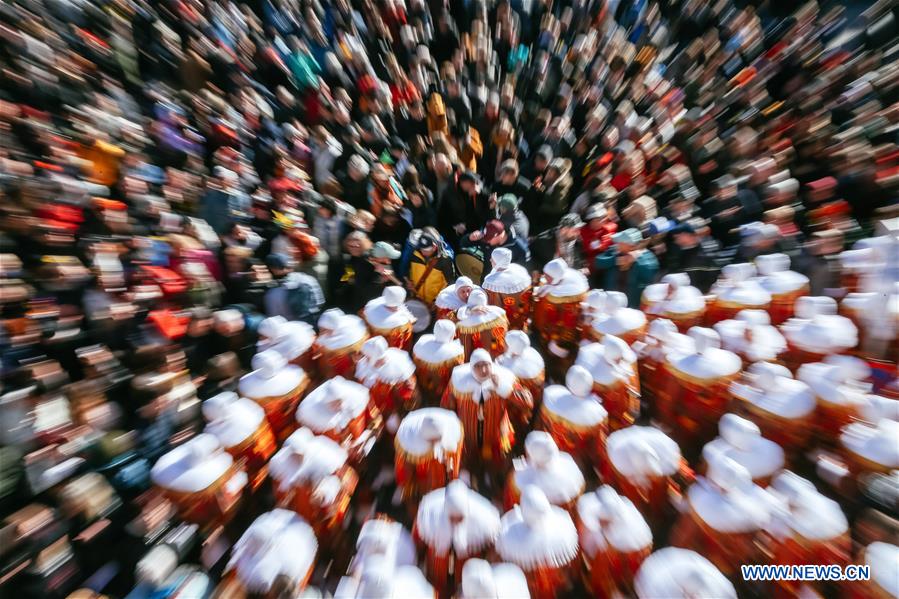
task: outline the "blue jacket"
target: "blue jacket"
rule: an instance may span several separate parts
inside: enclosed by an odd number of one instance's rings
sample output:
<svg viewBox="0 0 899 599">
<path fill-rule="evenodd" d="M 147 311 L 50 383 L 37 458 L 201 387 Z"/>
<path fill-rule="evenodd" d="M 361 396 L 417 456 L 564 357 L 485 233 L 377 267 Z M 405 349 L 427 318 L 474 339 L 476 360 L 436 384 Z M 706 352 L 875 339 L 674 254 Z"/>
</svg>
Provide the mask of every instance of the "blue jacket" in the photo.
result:
<svg viewBox="0 0 899 599">
<path fill-rule="evenodd" d="M 631 266 L 626 276 L 625 288 L 620 288 L 620 271 L 616 263 L 619 253 L 617 247 L 613 247 L 598 256 L 595 260 L 596 273 L 602 278 L 604 290 L 619 291 L 627 293 L 629 308 L 639 308 L 642 293 L 646 286 L 654 282 L 659 270 L 658 260 L 650 250 L 644 250 Z"/>
</svg>

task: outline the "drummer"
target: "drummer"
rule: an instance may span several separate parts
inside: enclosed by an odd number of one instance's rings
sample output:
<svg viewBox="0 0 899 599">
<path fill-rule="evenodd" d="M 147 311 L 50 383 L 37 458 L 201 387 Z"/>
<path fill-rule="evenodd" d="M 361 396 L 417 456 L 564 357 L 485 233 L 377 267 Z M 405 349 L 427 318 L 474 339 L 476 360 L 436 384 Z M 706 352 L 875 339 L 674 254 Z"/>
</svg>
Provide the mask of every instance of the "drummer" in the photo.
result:
<svg viewBox="0 0 899 599">
<path fill-rule="evenodd" d="M 303 426 L 286 439 L 283 446 L 270 460 L 269 467 L 273 494 L 278 506 L 292 510 L 307 519 L 322 542 L 330 543 L 336 539 L 342 529 L 344 521 L 349 512 L 349 504 L 358 483 L 358 476 L 348 462 L 349 456 L 347 450 L 329 437 L 315 434 Z"/>
<path fill-rule="evenodd" d="M 465 432 L 464 445 L 466 465 L 470 468 L 483 466 L 500 472 L 505 471 L 516 433 L 523 433 L 513 429 L 513 422 L 529 421 L 532 408 L 532 399 L 529 392 L 520 384 L 514 374 L 506 368 L 495 364 L 486 350 L 478 349 L 473 352 L 470 363 L 457 366 L 453 371 L 450 382 L 442 401 L 442 407 L 456 412 L 462 422 Z"/>
<path fill-rule="evenodd" d="M 607 334 L 620 338 L 630 345 L 643 340 L 647 327 L 647 318 L 643 311 L 627 307 L 627 297 L 624 293 L 613 291 L 592 290 L 588 293 L 586 301 L 582 307 L 583 329 L 581 333 L 582 341 L 601 341 Z"/>
<path fill-rule="evenodd" d="M 459 475 L 463 442 L 463 430 L 461 422 L 454 412 L 440 408 L 424 408 L 409 413 L 402 421 L 395 438 L 395 478 L 403 499 L 416 499 L 433 490 L 445 486 Z"/>
<path fill-rule="evenodd" d="M 439 403 L 441 397 L 449 382 L 453 368 L 464 363 L 465 359 L 463 345 L 455 338 L 456 332 L 456 325 L 450 320 L 439 320 L 435 323 L 433 334 L 422 335 L 415 344 L 412 351 L 418 384 L 422 399 L 425 405 L 435 405 Z"/>
<path fill-rule="evenodd" d="M 506 338 L 508 348 L 505 353 L 497 358 L 497 364 L 505 367 L 512 371 L 518 378 L 519 382 L 532 394 L 535 412 L 539 410 L 541 402 L 546 379 L 545 374 L 545 366 L 543 358 L 537 350 L 531 346 L 530 338 L 522 331 L 510 331 Z"/>
<path fill-rule="evenodd" d="M 571 515 L 565 510 L 550 503 L 543 491 L 533 485 L 528 485 L 522 492 L 520 504 L 503 515 L 499 534 L 496 541 L 496 552 L 502 560 L 519 566 L 526 574 L 533 599 L 551 599 L 567 596 L 576 576 L 579 550 L 579 542 L 577 530 Z"/>
<path fill-rule="evenodd" d="M 351 376 L 358 356 L 362 346 L 369 336 L 365 322 L 357 316 L 344 314 L 340 309 L 331 309 L 324 312 L 318 321 L 319 333 L 313 347 L 313 353 L 317 368 L 317 373 L 322 381 L 335 376 Z"/>
<path fill-rule="evenodd" d="M 641 300 L 641 307 L 651 319 L 659 317 L 668 319 L 676 324 L 680 332 L 685 333 L 693 326 L 701 324 L 705 311 L 705 299 L 699 289 L 690 285 L 689 276 L 685 273 L 671 273 L 663 277 L 660 283 L 649 285 L 644 289 Z"/>
<path fill-rule="evenodd" d="M 434 490 L 423 497 L 418 510 L 413 530 L 413 537 L 425 549 L 425 569 L 430 582 L 445 596 L 449 596 L 460 578 L 466 559 L 482 557 L 492 550 L 500 529 L 500 514 L 488 499 L 469 488 L 460 480 L 454 480 L 445 487 Z"/>
<path fill-rule="evenodd" d="M 584 466 L 592 466 L 597 464 L 605 454 L 605 441 L 608 428 L 608 414 L 603 406 L 599 397 L 592 393 L 593 379 L 589 371 L 580 366 L 573 366 L 568 372 L 565 379 L 566 385 L 551 385 L 544 390 L 544 400 L 535 424 L 535 429 L 547 431 L 553 438 L 561 450 L 569 453 Z"/>
<path fill-rule="evenodd" d="M 473 290 L 477 288 L 469 277 L 463 275 L 458 277 L 453 284 L 448 286 L 441 290 L 435 299 L 434 303 L 436 310 L 436 318 L 452 320 L 456 319 L 456 312 L 461 308 L 467 304 L 470 295 Z"/>
<path fill-rule="evenodd" d="M 530 315 L 532 282 L 531 277 L 527 270 L 521 265 L 512 263 L 512 251 L 504 247 L 498 247 L 492 251 L 491 259 L 492 271 L 485 277 L 482 285 L 488 296 L 490 303 L 503 308 L 506 312 L 511 329 L 522 330 L 527 330 Z"/>
<path fill-rule="evenodd" d="M 465 350 L 466 359 L 470 357 L 473 351 L 480 348 L 486 349 L 492 357 L 498 357 L 506 350 L 506 333 L 508 329 L 508 320 L 504 310 L 500 307 L 489 305 L 486 294 L 478 288 L 470 294 L 468 303 L 457 311 L 457 327 L 458 337 Z"/>
<path fill-rule="evenodd" d="M 564 377 L 564 373 L 573 361 L 578 341 L 578 328 L 581 312 L 581 304 L 584 300 L 589 289 L 588 281 L 582 273 L 569 267 L 564 260 L 557 258 L 546 264 L 543 270 L 543 283 L 535 292 L 536 299 L 533 324 L 540 338 L 542 344 L 549 352 L 546 356 L 549 360 L 550 371 L 557 380 Z"/>
<path fill-rule="evenodd" d="M 407 352 L 387 345 L 387 341 L 381 335 L 367 340 L 362 349 L 362 356 L 356 366 L 355 379 L 370 389 L 371 400 L 386 420 L 385 425 L 389 433 L 394 434 L 402 417 L 413 408 L 418 399 L 416 386 L 415 367 Z"/>
<path fill-rule="evenodd" d="M 411 347 L 413 327 L 415 319 L 404 304 L 406 297 L 406 290 L 398 286 L 391 286 L 384 289 L 381 296 L 368 302 L 362 312 L 362 316 L 373 335 L 379 335 L 385 338 L 390 346 L 409 351 Z"/>
<path fill-rule="evenodd" d="M 529 485 L 535 485 L 542 490 L 551 504 L 561 507 L 573 513 L 578 499 L 585 489 L 585 479 L 579 467 L 570 454 L 560 451 L 555 441 L 549 433 L 535 430 L 528 434 L 525 443 L 525 458 L 514 460 L 513 469 L 509 475 L 504 496 L 504 507 L 509 510 L 520 501 L 522 490 Z"/>
</svg>

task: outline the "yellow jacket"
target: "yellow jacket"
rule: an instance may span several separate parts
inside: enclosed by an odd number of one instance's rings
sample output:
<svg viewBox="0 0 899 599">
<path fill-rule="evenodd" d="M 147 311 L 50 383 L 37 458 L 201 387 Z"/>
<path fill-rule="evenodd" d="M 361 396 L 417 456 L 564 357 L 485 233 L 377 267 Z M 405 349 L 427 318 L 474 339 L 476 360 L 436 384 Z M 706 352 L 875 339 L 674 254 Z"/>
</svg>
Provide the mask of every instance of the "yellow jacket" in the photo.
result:
<svg viewBox="0 0 899 599">
<path fill-rule="evenodd" d="M 434 256 L 426 259 L 419 251 L 415 251 L 410 261 L 408 277 L 410 281 L 416 297 L 429 305 L 433 304 L 439 292 L 447 286 L 452 276 L 452 264 L 447 256 Z M 434 260 L 434 266 L 428 271 L 428 262 Z"/>
</svg>

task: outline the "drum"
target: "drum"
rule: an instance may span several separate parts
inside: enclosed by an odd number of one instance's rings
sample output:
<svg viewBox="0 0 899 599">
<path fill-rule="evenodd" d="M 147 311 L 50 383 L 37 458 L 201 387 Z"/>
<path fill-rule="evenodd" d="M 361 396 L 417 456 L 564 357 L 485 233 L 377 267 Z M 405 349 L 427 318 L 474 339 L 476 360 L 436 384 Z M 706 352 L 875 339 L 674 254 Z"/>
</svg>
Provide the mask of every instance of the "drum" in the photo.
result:
<svg viewBox="0 0 899 599">
<path fill-rule="evenodd" d="M 503 293 L 492 291 L 485 289 L 487 293 L 490 304 L 496 306 L 502 307 L 505 311 L 508 319 L 510 328 L 516 330 L 527 330 L 530 319 L 530 312 L 532 296 L 531 288 L 518 293 Z"/>
<path fill-rule="evenodd" d="M 426 303 L 416 299 L 410 299 L 405 302 L 406 309 L 412 314 L 415 319 L 412 328 L 413 333 L 419 334 L 427 330 L 431 324 L 431 312 Z"/>
<path fill-rule="evenodd" d="M 181 519 L 199 525 L 204 528 L 222 525 L 228 522 L 234 517 L 248 482 L 247 474 L 235 464 L 231 455 L 224 451 L 216 438 L 208 434 L 201 434 L 162 456 L 151 469 L 151 480 L 176 507 Z"/>
<path fill-rule="evenodd" d="M 652 532 L 643 517 L 630 500 L 617 494 L 611 486 L 605 485 L 593 492 L 585 494 L 578 500 L 576 518 L 582 555 L 584 580 L 594 597 L 609 599 L 620 594 L 632 595 L 634 578 L 641 564 L 651 554 L 653 543 Z"/>
<path fill-rule="evenodd" d="M 477 246 L 468 246 L 460 249 L 456 254 L 455 262 L 457 270 L 463 275 L 468 277 L 477 284 L 482 280 L 484 268 L 484 254 L 482 249 Z"/>
</svg>

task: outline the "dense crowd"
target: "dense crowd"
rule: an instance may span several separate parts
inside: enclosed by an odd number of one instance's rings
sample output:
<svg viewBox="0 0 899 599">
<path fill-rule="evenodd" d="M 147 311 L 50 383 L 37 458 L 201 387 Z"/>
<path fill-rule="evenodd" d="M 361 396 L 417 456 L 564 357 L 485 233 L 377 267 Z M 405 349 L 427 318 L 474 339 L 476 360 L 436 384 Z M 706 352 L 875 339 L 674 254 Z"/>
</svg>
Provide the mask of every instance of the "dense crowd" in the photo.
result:
<svg viewBox="0 0 899 599">
<path fill-rule="evenodd" d="M 595 364 L 581 343 L 623 338 L 608 354 L 660 361 L 644 325 L 588 335 L 595 315 L 637 313 L 669 318 L 685 333 L 693 325 L 715 325 L 721 342 L 748 364 L 778 358 L 787 346 L 770 354 L 747 347 L 785 321 L 825 315 L 836 302 L 853 309 L 861 338 L 844 347 L 835 341 L 818 355 L 853 352 L 880 365 L 863 376 L 879 393 L 895 377 L 899 171 L 899 10 L 882 1 L 859 17 L 854 3 L 739 0 L 360 0 L 9 0 L 0 5 L 0 506 L 0 591 L 63 597 L 78 587 L 137 597 L 166 596 L 197 582 L 195 571 L 172 574 L 178 563 L 201 562 L 212 579 L 254 560 L 266 535 L 291 529 L 297 557 L 259 596 L 293 596 L 310 580 L 325 588 L 346 572 L 355 539 L 278 509 L 257 520 L 228 556 L 232 545 L 261 509 L 245 508 L 235 521 L 190 512 L 150 483 L 150 468 L 180 451 L 216 462 L 198 412 L 214 423 L 235 406 L 232 390 L 268 406 L 271 377 L 287 377 L 283 392 L 310 393 L 300 407 L 332 409 L 333 396 L 373 388 L 385 363 L 392 365 L 391 386 L 418 378 L 418 386 L 370 417 L 380 424 L 335 450 L 309 421 L 292 437 L 267 409 L 269 450 L 257 448 L 272 471 L 290 472 L 297 455 L 339 455 L 354 467 L 339 474 L 356 522 L 382 510 L 407 526 L 413 520 L 391 493 L 426 512 L 426 491 L 380 480 L 382 467 L 393 468 L 392 440 L 413 396 L 466 417 L 464 470 L 471 486 L 453 491 L 500 497 L 505 470 L 490 471 L 497 448 L 471 461 L 470 430 L 484 428 L 484 416 L 465 413 L 448 376 L 422 380 L 422 355 L 389 354 L 412 346 L 412 336 L 391 338 L 405 302 L 418 318 L 413 332 L 439 349 L 459 338 L 471 386 L 500 384 L 512 362 L 539 349 L 556 392 L 588 397 Z M 615 480 L 581 449 L 538 435 L 543 381 L 524 391 L 517 371 L 514 395 L 522 406 L 496 421 L 517 430 L 499 452 L 547 461 L 562 449 L 591 482 Z M 604 398 L 612 430 L 658 419 L 694 466 L 706 439 L 679 418 L 637 391 L 637 404 L 621 411 Z M 767 301 L 751 302 L 755 275 L 733 267 L 754 262 L 763 278 L 790 271 L 804 280 L 769 321 L 736 309 L 768 308 L 780 291 L 766 286 Z M 375 575 L 394 567 L 356 557 L 357 596 L 404 596 Z M 475 599 L 486 587 L 436 577 L 431 563 L 427 582 L 410 573 L 406 597 L 427 586 Z M 611 593 L 601 582 L 567 585 L 526 571 L 531 595 L 549 597 L 560 588 Z M 582 509 L 634 515 L 606 485 Z M 550 518 L 545 496 L 523 487 L 510 503 Z M 506 577 L 514 590 L 518 576 L 476 563 L 470 581 Z M 314 529 L 323 558 L 302 565 Z M 731 592 L 712 575 L 696 593 Z M 762 369 L 753 374 L 768 382 L 798 377 Z M 690 557 L 668 555 L 671 563 L 706 571 Z M 270 491 L 264 469 L 245 485 Z M 333 353 L 308 355 L 316 334 Z M 680 313 L 671 306 L 685 289 L 693 293 Z M 298 499 L 276 492 L 274 503 L 284 509 Z M 645 574 L 644 596 L 652 596 L 658 578 Z M 724 463 L 710 477 L 738 479 Z M 646 516 L 658 540 L 671 531 Z M 794 310 L 799 294 L 823 299 Z M 896 517 L 895 464 L 892 483 L 890 517 Z M 793 373 L 810 359 L 785 359 Z M 534 302 L 558 306 L 549 315 L 530 305 Z M 575 497 L 555 502 L 575 514 Z M 780 477 L 788 496 L 800 483 Z M 851 291 L 873 294 L 856 306 Z"/>
</svg>

